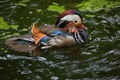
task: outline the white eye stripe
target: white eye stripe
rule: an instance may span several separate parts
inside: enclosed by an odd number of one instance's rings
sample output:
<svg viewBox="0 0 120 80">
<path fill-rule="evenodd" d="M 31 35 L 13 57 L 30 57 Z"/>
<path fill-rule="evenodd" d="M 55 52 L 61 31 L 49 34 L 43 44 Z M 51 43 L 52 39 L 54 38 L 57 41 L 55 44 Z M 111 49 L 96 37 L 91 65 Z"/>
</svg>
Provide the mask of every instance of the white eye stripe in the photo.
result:
<svg viewBox="0 0 120 80">
<path fill-rule="evenodd" d="M 82 19 L 77 15 L 73 14 L 69 14 L 71 15 L 67 15 L 60 19 L 60 20 L 71 21 L 78 21 Z"/>
</svg>

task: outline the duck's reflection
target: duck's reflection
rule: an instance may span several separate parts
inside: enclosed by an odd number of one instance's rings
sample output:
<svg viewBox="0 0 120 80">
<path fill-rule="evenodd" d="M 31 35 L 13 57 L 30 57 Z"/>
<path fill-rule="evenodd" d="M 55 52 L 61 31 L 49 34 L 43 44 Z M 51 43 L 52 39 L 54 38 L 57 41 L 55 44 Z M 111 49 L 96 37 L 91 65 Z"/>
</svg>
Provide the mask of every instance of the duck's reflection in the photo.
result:
<svg viewBox="0 0 120 80">
<path fill-rule="evenodd" d="M 70 47 L 65 47 L 57 48 L 43 49 L 43 50 L 39 48 L 41 47 L 38 47 L 35 49 L 33 51 L 34 56 L 50 56 L 51 55 L 59 59 L 80 59 L 81 57 L 82 48 L 79 46 L 74 46 Z"/>
</svg>

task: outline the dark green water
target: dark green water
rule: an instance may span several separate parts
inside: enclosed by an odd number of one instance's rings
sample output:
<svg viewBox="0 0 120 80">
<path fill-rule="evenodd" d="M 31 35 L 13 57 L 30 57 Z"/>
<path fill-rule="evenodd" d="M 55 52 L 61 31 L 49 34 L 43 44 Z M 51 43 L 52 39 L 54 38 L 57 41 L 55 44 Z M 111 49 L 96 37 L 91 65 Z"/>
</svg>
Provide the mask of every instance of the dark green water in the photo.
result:
<svg viewBox="0 0 120 80">
<path fill-rule="evenodd" d="M 54 24 L 56 20 L 57 17 L 60 13 L 52 11 L 47 10 L 48 6 L 52 4 L 54 2 L 61 4 L 59 5 L 64 5 L 65 9 L 77 9 L 74 5 L 81 2 L 78 1 L 80 0 L 76 0 L 76 2 L 72 1 L 62 1 L 60 0 L 56 1 L 54 0 L 50 1 L 42 0 L 38 1 L 36 0 L 32 0 L 26 3 L 27 4 L 16 5 L 14 4 L 20 2 L 20 0 L 2 0 L 4 1 L 0 1 L 0 16 L 4 18 L 6 22 L 10 25 L 19 25 L 18 29 L 14 29 L 10 28 L 6 29 L 0 29 L 0 80 L 59 80 L 57 79 L 64 80 L 74 79 L 95 80 L 119 80 L 120 78 L 120 7 L 115 8 L 108 10 L 101 10 L 97 12 L 91 12 L 87 11 L 85 12 L 81 12 L 84 17 L 84 23 L 88 29 L 88 34 L 89 32 L 90 39 L 85 46 L 81 47 L 78 46 L 66 48 L 53 49 L 42 51 L 38 49 L 32 52 L 26 53 L 15 52 L 15 51 L 9 49 L 4 43 L 5 40 L 9 37 L 16 34 L 21 35 L 25 34 L 30 32 L 31 27 L 30 27 L 33 22 L 39 22 L 40 25 L 49 24 Z"/>
</svg>

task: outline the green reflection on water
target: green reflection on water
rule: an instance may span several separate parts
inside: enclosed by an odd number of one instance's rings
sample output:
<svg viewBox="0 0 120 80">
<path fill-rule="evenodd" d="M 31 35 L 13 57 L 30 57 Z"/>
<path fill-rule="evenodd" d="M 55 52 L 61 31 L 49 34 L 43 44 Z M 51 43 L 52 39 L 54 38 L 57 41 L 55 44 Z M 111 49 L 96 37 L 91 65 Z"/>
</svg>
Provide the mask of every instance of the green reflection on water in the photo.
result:
<svg viewBox="0 0 120 80">
<path fill-rule="evenodd" d="M 4 20 L 1 16 L 0 19 L 0 29 L 10 29 L 8 28 L 17 29 L 18 27 L 18 25 L 10 25 L 6 22 Z"/>
<path fill-rule="evenodd" d="M 54 3 L 48 7 L 47 10 L 51 11 L 55 11 L 61 13 L 64 11 L 65 11 L 65 10 L 64 6 L 60 6 L 56 3 Z"/>
<path fill-rule="evenodd" d="M 78 3 L 76 7 L 78 7 L 80 11 L 89 11 L 93 12 L 103 10 L 110 10 L 112 8 L 119 7 L 120 6 L 120 2 L 119 1 L 115 1 L 103 0 L 99 1 L 101 0 L 88 0 L 84 1 L 79 4 Z"/>
</svg>

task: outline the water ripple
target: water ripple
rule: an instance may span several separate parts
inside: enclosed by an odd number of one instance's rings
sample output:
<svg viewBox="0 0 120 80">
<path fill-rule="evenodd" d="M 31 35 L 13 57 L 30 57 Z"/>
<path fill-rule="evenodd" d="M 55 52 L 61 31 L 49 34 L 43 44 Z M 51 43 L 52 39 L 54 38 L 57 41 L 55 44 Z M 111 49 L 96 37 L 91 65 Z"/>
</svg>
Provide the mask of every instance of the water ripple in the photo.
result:
<svg viewBox="0 0 120 80">
<path fill-rule="evenodd" d="M 18 60 L 19 59 L 32 60 L 44 61 L 48 60 L 44 57 L 30 57 L 24 56 L 20 56 L 16 55 L 18 56 L 14 55 L 7 54 L 6 57 L 5 59 L 5 57 L 1 57 L 0 59 L 15 60 L 17 59 Z"/>
<path fill-rule="evenodd" d="M 23 74 L 31 74 L 33 72 L 31 70 L 25 69 L 20 73 Z"/>
</svg>

